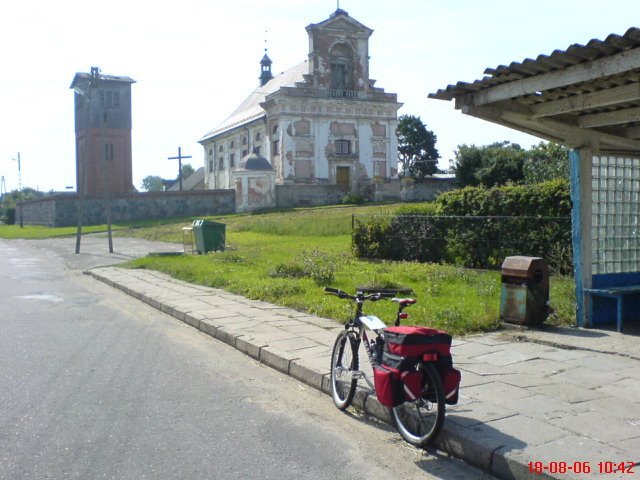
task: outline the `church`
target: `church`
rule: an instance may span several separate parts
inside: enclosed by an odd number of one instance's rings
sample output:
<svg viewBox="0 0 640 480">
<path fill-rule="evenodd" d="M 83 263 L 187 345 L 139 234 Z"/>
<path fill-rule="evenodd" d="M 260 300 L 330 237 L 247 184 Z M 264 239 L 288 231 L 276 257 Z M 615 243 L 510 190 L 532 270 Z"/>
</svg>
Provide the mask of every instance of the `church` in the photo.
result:
<svg viewBox="0 0 640 480">
<path fill-rule="evenodd" d="M 276 76 L 271 73 L 271 61 L 266 52 L 260 63 L 259 85 L 227 119 L 199 140 L 205 155 L 205 189 L 235 189 L 234 173 L 247 165 L 242 159 L 253 153 L 267 160 L 275 174 L 275 184 L 320 184 L 337 185 L 343 192 L 356 191 L 358 183 L 376 178 L 387 179 L 397 176 L 397 113 L 402 104 L 397 102 L 397 95 L 374 86 L 376 81 L 369 78 L 369 38 L 373 31 L 354 19 L 344 10 L 338 9 L 326 20 L 306 27 L 309 39 L 308 59 Z"/>
</svg>

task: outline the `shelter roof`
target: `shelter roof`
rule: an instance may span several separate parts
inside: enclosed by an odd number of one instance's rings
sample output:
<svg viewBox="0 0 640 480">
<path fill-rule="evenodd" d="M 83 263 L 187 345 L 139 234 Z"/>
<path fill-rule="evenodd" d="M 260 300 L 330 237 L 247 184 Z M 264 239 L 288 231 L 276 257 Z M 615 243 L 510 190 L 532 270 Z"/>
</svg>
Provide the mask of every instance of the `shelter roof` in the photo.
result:
<svg viewBox="0 0 640 480">
<path fill-rule="evenodd" d="M 265 116 L 265 111 L 259 104 L 265 101 L 266 96 L 277 91 L 282 87 L 287 86 L 292 86 L 297 82 L 302 82 L 304 74 L 308 73 L 308 62 L 305 61 L 277 75 L 263 86 L 259 87 L 250 94 L 236 109 L 232 114 L 214 129 L 201 138 L 200 142 L 207 140 L 217 135 Z"/>
<path fill-rule="evenodd" d="M 592 39 L 586 45 L 574 44 L 564 50 L 556 50 L 550 54 L 484 70 L 485 77 L 471 83 L 459 82 L 429 95 L 430 99 L 455 100 L 456 108 L 465 113 L 575 148 L 586 146 L 602 151 L 640 153 L 640 28 L 631 28 L 623 35 L 610 34 L 605 40 Z"/>
</svg>

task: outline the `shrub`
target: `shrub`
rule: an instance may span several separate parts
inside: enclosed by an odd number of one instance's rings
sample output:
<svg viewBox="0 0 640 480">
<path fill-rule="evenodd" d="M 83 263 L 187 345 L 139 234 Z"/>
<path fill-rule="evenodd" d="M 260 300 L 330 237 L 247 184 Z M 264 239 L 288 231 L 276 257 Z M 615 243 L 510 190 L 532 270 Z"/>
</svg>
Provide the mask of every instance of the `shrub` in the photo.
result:
<svg viewBox="0 0 640 480">
<path fill-rule="evenodd" d="M 343 204 L 356 205 L 362 204 L 365 202 L 365 198 L 362 194 L 353 192 L 347 194 L 341 199 L 341 203 Z"/>
<path fill-rule="evenodd" d="M 300 278 L 308 276 L 307 272 L 305 270 L 304 266 L 297 262 L 284 262 L 276 265 L 274 269 L 269 272 L 269 277 L 282 278 Z"/>
<path fill-rule="evenodd" d="M 415 260 L 423 262 L 444 262 L 477 268 L 495 268 L 500 266 L 505 256 L 514 255 L 531 255 L 545 258 L 554 272 L 567 273 L 572 271 L 571 234 L 569 186 L 567 180 L 555 180 L 549 182 L 528 186 L 511 186 L 488 189 L 483 187 L 470 187 L 444 193 L 433 203 L 401 207 L 392 217 L 370 217 L 355 224 L 352 235 L 354 254 L 359 257 L 398 260 Z"/>
<path fill-rule="evenodd" d="M 5 215 L 4 220 L 6 224 L 10 225 L 14 225 L 16 220 L 16 208 L 14 207 L 10 207 L 5 209 Z"/>
<path fill-rule="evenodd" d="M 303 251 L 301 255 L 306 274 L 314 280 L 319 285 L 327 285 L 335 280 L 335 260 L 329 255 L 324 252 L 315 249 L 311 251 Z"/>
</svg>

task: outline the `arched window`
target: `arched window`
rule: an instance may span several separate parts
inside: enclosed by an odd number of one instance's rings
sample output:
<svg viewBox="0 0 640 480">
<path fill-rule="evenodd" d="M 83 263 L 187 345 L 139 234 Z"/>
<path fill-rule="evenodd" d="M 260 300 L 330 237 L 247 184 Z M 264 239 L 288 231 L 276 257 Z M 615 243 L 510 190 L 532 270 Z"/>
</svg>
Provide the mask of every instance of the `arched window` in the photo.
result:
<svg viewBox="0 0 640 480">
<path fill-rule="evenodd" d="M 330 65 L 330 88 L 336 90 L 353 90 L 353 53 L 351 48 L 345 44 L 337 44 L 332 47 L 329 55 Z"/>
</svg>

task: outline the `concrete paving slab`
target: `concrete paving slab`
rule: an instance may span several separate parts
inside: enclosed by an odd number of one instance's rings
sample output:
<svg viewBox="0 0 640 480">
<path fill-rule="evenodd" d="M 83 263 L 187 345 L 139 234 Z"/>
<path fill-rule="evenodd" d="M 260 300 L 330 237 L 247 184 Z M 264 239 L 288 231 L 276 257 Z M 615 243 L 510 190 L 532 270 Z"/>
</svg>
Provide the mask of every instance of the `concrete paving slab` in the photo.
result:
<svg viewBox="0 0 640 480">
<path fill-rule="evenodd" d="M 587 402 L 590 400 L 601 398 L 603 394 L 594 390 L 575 385 L 568 385 L 563 382 L 557 383 L 550 381 L 545 384 L 533 386 L 529 388 L 530 391 L 552 397 L 570 403 L 578 403 Z"/>
<path fill-rule="evenodd" d="M 566 371 L 553 375 L 553 381 L 557 383 L 562 383 L 574 385 L 589 389 L 595 389 L 603 386 L 610 385 L 618 381 L 623 380 L 621 376 L 614 372 L 608 372 L 583 368 L 579 368 L 573 364 L 570 369 L 568 364 L 564 364 L 568 366 Z"/>
<path fill-rule="evenodd" d="M 488 422 L 516 415 L 517 414 L 513 411 L 491 403 L 478 401 L 466 396 L 461 395 L 459 404 L 447 410 L 447 421 L 451 421 L 463 427 L 469 427 L 487 423 Z"/>
<path fill-rule="evenodd" d="M 494 381 L 489 383 L 464 388 L 464 394 L 474 399 L 492 403 L 498 405 L 505 404 L 525 397 L 530 395 L 530 392 L 526 389 L 506 384 L 499 381 Z"/>
<path fill-rule="evenodd" d="M 572 371 L 579 367 L 576 365 L 557 362 L 557 361 L 541 359 L 535 359 L 518 364 L 517 369 L 519 373 L 532 374 L 546 377 Z"/>
<path fill-rule="evenodd" d="M 540 358 L 537 354 L 530 354 L 518 352 L 510 349 L 507 349 L 473 357 L 474 361 L 485 362 L 494 365 L 501 366 L 505 366 Z"/>
<path fill-rule="evenodd" d="M 636 437 L 631 439 L 615 442 L 615 447 L 622 451 L 627 456 L 625 457 L 621 456 L 622 461 L 631 461 L 638 462 L 638 452 L 640 452 L 640 437 Z M 636 469 L 638 475 L 640 476 L 640 465 Z"/>
<path fill-rule="evenodd" d="M 509 435 L 518 440 L 518 443 L 524 442 L 526 446 L 533 446 L 542 444 L 557 439 L 564 437 L 566 435 L 566 431 L 553 425 L 520 414 L 509 417 L 488 422 L 484 424 L 496 429 L 504 435 Z"/>
<path fill-rule="evenodd" d="M 537 386 L 548 385 L 549 383 L 549 377 L 539 376 L 540 375 L 528 374 L 516 373 L 514 374 L 508 374 L 500 376 L 500 381 L 507 384 L 519 387 L 528 389 L 531 387 Z"/>
<path fill-rule="evenodd" d="M 624 419 L 602 412 L 587 411 L 573 414 L 568 414 L 561 418 L 550 419 L 549 423 L 561 428 L 592 439 L 606 443 L 625 440 L 640 437 L 640 421 L 633 421 Z"/>
</svg>

